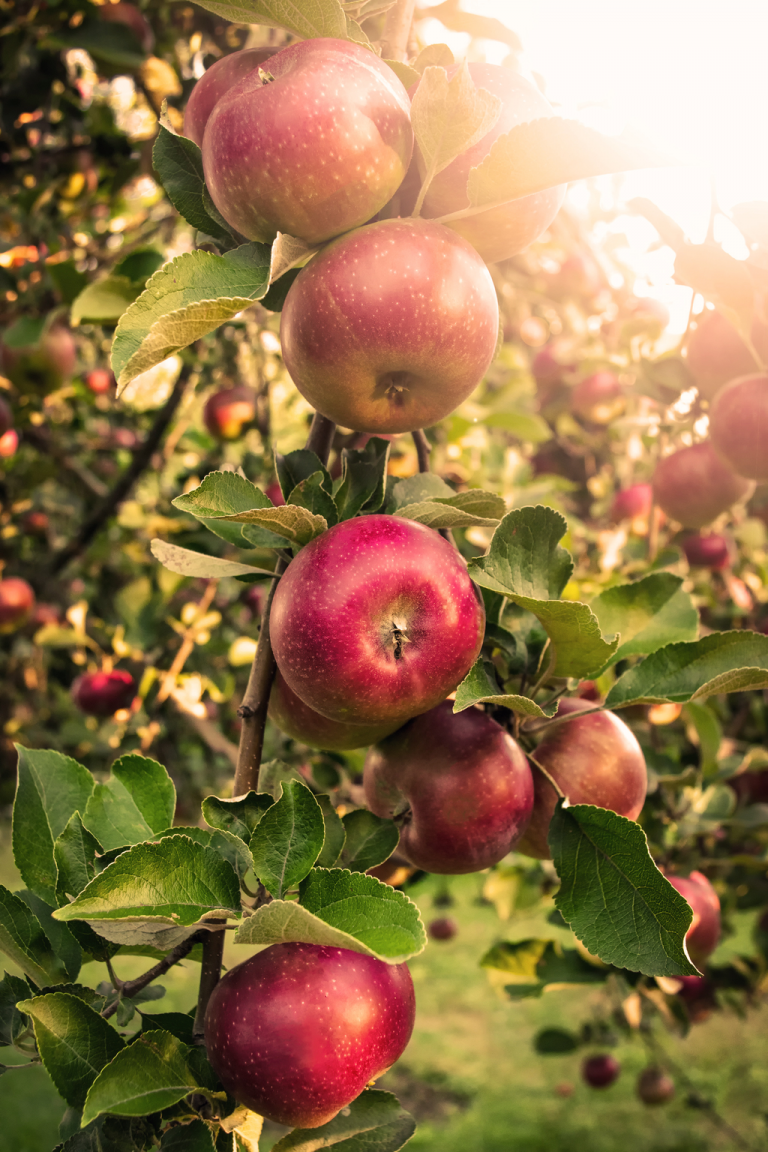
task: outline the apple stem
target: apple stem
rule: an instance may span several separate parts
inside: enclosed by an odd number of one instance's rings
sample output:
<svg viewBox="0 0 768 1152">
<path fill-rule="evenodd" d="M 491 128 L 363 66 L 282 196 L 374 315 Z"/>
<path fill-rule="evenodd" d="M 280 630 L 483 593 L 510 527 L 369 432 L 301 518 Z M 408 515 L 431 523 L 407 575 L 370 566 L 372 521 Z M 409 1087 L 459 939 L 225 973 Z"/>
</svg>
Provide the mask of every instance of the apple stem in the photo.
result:
<svg viewBox="0 0 768 1152">
<path fill-rule="evenodd" d="M 426 473 L 430 471 L 430 461 L 431 447 L 423 429 L 417 429 L 412 432 L 412 438 L 416 451 L 418 462 L 418 467 L 419 473 Z"/>
<path fill-rule="evenodd" d="M 390 59 L 404 62 L 408 53 L 408 47 L 415 6 L 415 0 L 396 0 L 395 4 L 390 8 L 386 15 L 381 41 L 382 56 L 386 59 Z"/>
</svg>

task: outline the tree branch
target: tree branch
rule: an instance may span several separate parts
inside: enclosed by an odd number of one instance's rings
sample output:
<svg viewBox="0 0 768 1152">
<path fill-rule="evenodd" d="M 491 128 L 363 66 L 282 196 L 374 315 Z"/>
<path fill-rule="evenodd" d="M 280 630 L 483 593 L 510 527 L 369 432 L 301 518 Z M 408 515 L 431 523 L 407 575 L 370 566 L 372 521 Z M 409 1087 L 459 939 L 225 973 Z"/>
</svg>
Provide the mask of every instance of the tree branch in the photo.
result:
<svg viewBox="0 0 768 1152">
<path fill-rule="evenodd" d="M 382 55 L 386 59 L 406 61 L 408 46 L 415 7 L 415 0 L 396 0 L 396 2 L 386 15 L 381 41 Z"/>
<path fill-rule="evenodd" d="M 108 487 L 87 468 L 76 459 L 61 449 L 51 437 L 42 429 L 30 425 L 22 431 L 22 439 L 31 445 L 43 454 L 53 458 L 67 472 L 76 480 L 79 488 L 83 490 L 91 497 L 95 496 L 101 499 L 105 498 L 108 492 Z"/>
<path fill-rule="evenodd" d="M 121 999 L 130 999 L 148 985 L 163 975 L 173 966 L 185 957 L 202 938 L 202 933 L 196 932 L 177 945 L 166 957 L 142 975 L 130 981 L 119 983 L 120 998 L 104 1008 L 101 1014 L 103 1018 L 109 1018 L 116 1012 Z"/>
<path fill-rule="evenodd" d="M 205 1017 L 210 997 L 220 978 L 225 939 L 224 920 L 209 921 L 211 927 L 221 925 L 218 930 L 208 931 L 203 942 L 203 956 L 196 1014 L 193 1027 L 193 1036 L 198 1043 L 204 1044 Z"/>
<path fill-rule="evenodd" d="M 411 433 L 417 455 L 419 473 L 426 473 L 430 471 L 430 461 L 431 447 L 427 438 L 423 430 L 417 429 Z"/>
<path fill-rule="evenodd" d="M 84 522 L 75 538 L 52 558 L 48 575 L 58 574 L 77 556 L 82 552 L 127 496 L 140 476 L 148 466 L 164 435 L 181 400 L 186 387 L 189 371 L 183 370 L 168 400 L 156 417 L 153 425 L 144 443 L 135 451 L 132 462 L 102 502 Z"/>
</svg>

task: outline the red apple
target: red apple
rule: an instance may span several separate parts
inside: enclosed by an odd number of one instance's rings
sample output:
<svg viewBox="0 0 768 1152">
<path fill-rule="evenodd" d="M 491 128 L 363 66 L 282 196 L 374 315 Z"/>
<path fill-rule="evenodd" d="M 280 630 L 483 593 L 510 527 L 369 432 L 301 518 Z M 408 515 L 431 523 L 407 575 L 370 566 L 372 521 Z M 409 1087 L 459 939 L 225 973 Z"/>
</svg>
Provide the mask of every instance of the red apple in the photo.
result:
<svg viewBox="0 0 768 1152">
<path fill-rule="evenodd" d="M 13 427 L 13 415 L 11 410 L 7 403 L 0 397 L 0 438 Z"/>
<path fill-rule="evenodd" d="M 108 1 L 98 7 L 98 15 L 104 21 L 123 24 L 133 32 L 145 53 L 149 53 L 153 50 L 155 41 L 153 30 L 143 13 L 134 5 L 123 0 L 117 3 Z"/>
<path fill-rule="evenodd" d="M 313 1129 L 326 1123 L 360 1094 L 371 1080 L 383 1074 L 401 1056 L 411 1036 L 416 1011 L 412 979 L 406 964 L 390 965 L 375 958 L 346 949 L 302 943 L 274 944 L 228 971 L 216 985 L 204 1018 L 207 1056 L 227 1091 L 239 1102 L 276 1123 Z"/>
<path fill-rule="evenodd" d="M 630 728 L 611 711 L 602 711 L 583 716 L 576 715 L 565 722 L 555 725 L 536 748 L 533 757 L 555 781 L 572 804 L 588 804 L 609 809 L 632 820 L 637 818 L 644 804 L 647 786 L 647 769 L 641 748 Z M 539 859 L 551 859 L 548 838 L 549 825 L 559 797 L 545 775 L 533 766 L 534 806 L 530 824 L 517 846 L 517 851 Z M 568 698 L 560 701 L 557 716 L 577 713 L 593 706 L 583 699 Z"/>
<path fill-rule="evenodd" d="M 715 570 L 725 568 L 730 562 L 730 545 L 726 538 L 718 534 L 711 534 L 706 536 L 698 535 L 687 536 L 682 543 L 682 548 L 688 562 L 692 567 L 703 567 Z"/>
<path fill-rule="evenodd" d="M 300 551 L 277 584 L 270 620 L 270 635 L 277 664 L 289 687 L 312 709 L 333 720 L 364 725 L 400 723 L 434 706 L 456 687 L 472 666 L 482 645 L 485 615 L 482 601 L 457 550 L 432 529 L 395 516 L 369 515 L 344 521 L 318 537 Z"/>
<path fill-rule="evenodd" d="M 631 486 L 616 493 L 611 508 L 611 518 L 615 521 L 639 518 L 647 519 L 650 515 L 653 499 L 653 489 L 651 484 L 645 483 L 639 483 Z"/>
<path fill-rule="evenodd" d="M 206 124 L 215 106 L 224 94 L 230 90 L 235 84 L 259 68 L 266 60 L 275 55 L 275 48 L 263 48 L 242 49 L 223 57 L 210 66 L 196 84 L 187 102 L 184 114 L 184 134 L 201 148 Z"/>
<path fill-rule="evenodd" d="M 638 1096 L 645 1104 L 652 1106 L 668 1102 L 675 1094 L 675 1083 L 662 1069 L 655 1066 L 650 1066 L 643 1070 L 638 1077 L 636 1088 Z"/>
<path fill-rule="evenodd" d="M 728 778 L 727 783 L 736 793 L 740 801 L 746 804 L 768 804 L 768 770 L 760 771 L 745 771 L 735 776 Z"/>
<path fill-rule="evenodd" d="M 39 510 L 35 511 L 31 511 L 22 519 L 22 527 L 24 532 L 31 535 L 45 536 L 49 527 L 49 517 L 45 512 Z"/>
<path fill-rule="evenodd" d="M 284 361 L 298 390 L 321 413 L 343 427 L 376 434 L 406 432 L 434 424 L 452 412 L 476 388 L 495 355 L 499 317 L 497 297 L 488 269 L 467 242 L 439 224 L 412 218 L 383 221 L 352 232 L 327 247 L 302 270 L 288 292 L 280 323 Z"/>
<path fill-rule="evenodd" d="M 290 689 L 278 670 L 270 695 L 268 714 L 273 723 L 285 734 L 312 747 L 333 751 L 342 751 L 370 746 L 392 732 L 399 722 L 394 724 L 362 725 L 331 720 L 310 708 Z"/>
<path fill-rule="evenodd" d="M 621 1069 L 619 1062 L 609 1054 L 599 1054 L 586 1058 L 582 1064 L 582 1077 L 588 1085 L 594 1088 L 606 1088 L 613 1084 L 619 1076 Z"/>
<path fill-rule="evenodd" d="M 694 870 L 687 878 L 671 875 L 666 878 L 689 904 L 693 911 L 693 921 L 686 935 L 686 942 L 689 954 L 693 962 L 699 967 L 714 951 L 719 943 L 721 930 L 720 917 L 720 903 L 717 894 L 706 876 Z"/>
<path fill-rule="evenodd" d="M 36 606 L 32 615 L 32 623 L 36 629 L 49 625 L 55 625 L 61 623 L 61 612 L 58 606 L 47 603 L 38 603 Z"/>
<path fill-rule="evenodd" d="M 755 372 L 758 366 L 744 341 L 727 319 L 716 311 L 707 311 L 698 318 L 697 326 L 692 333 L 687 347 L 687 363 L 700 393 L 706 399 L 711 400 L 722 386 L 735 378 Z M 768 326 L 757 317 L 752 325 L 751 340 L 756 350 L 763 360 L 768 359 Z"/>
<path fill-rule="evenodd" d="M 266 593 L 263 585 L 257 584 L 251 584 L 243 594 L 241 598 L 242 602 L 247 606 L 253 618 L 257 618 L 262 615 L 266 601 Z"/>
<path fill-rule="evenodd" d="M 47 392 L 57 389 L 74 374 L 76 363 L 76 348 L 70 329 L 56 321 L 44 330 L 37 344 L 20 344 L 16 342 L 19 338 L 11 329 L 6 332 L 0 344 L 0 368 L 16 387 L 23 392 Z"/>
<path fill-rule="evenodd" d="M 242 436 L 244 429 L 255 420 L 257 411 L 256 393 L 250 388 L 243 385 L 219 391 L 209 398 L 204 408 L 203 417 L 206 428 L 216 438 L 226 440 L 234 440 Z"/>
<path fill-rule="evenodd" d="M 108 672 L 85 673 L 74 681 L 71 691 L 73 700 L 80 710 L 90 715 L 99 716 L 109 716 L 120 709 L 127 708 L 131 703 L 135 694 L 135 682 L 130 674 L 120 669 Z"/>
<path fill-rule="evenodd" d="M 531 371 L 538 385 L 552 385 L 563 383 L 565 376 L 576 369 L 577 365 L 575 362 L 568 362 L 564 350 L 554 341 L 536 353 L 531 365 Z"/>
<path fill-rule="evenodd" d="M 748 499 L 754 490 L 753 483 L 736 474 L 720 459 L 709 440 L 679 450 L 659 461 L 652 480 L 656 502 L 670 518 L 689 528 L 698 529 L 708 524 L 736 503 Z"/>
<path fill-rule="evenodd" d="M 217 101 L 204 132 L 202 154 L 206 182 L 214 203 L 226 221 L 249 239 L 270 242 L 279 230 L 315 245 L 365 223 L 383 207 L 404 179 L 414 144 L 407 93 L 394 72 L 368 49 L 349 41 L 321 38 L 296 42 L 270 58 L 268 69 L 252 72 L 234 85 Z"/>
<path fill-rule="evenodd" d="M 449 917 L 445 917 L 432 920 L 427 927 L 427 931 L 430 938 L 437 941 L 447 941 L 452 939 L 458 934 L 458 925 L 455 920 Z"/>
<path fill-rule="evenodd" d="M 265 488 L 265 495 L 269 498 L 273 505 L 277 507 L 286 505 L 279 482 L 274 481 Z"/>
<path fill-rule="evenodd" d="M 0 458 L 10 458 L 14 456 L 18 448 L 19 438 L 17 431 L 14 429 L 10 429 L 0 436 Z"/>
<path fill-rule="evenodd" d="M 367 805 L 377 816 L 388 817 L 406 813 L 398 850 L 418 868 L 437 874 L 462 874 L 493 866 L 515 847 L 528 822 L 533 804 L 533 784 L 527 758 L 514 740 L 491 717 L 474 707 L 454 715 L 452 702 L 445 701 L 427 713 L 419 715 L 368 753 L 363 777 Z"/>
<path fill-rule="evenodd" d="M 599 371 L 583 379 L 573 388 L 570 398 L 570 407 L 575 414 L 593 423 L 607 425 L 623 411 L 625 404 L 622 385 L 612 371 Z"/>
<path fill-rule="evenodd" d="M 726 464 L 741 476 L 762 482 L 768 481 L 768 373 L 734 379 L 718 391 L 711 405 L 709 434 L 713 447 Z"/>
<path fill-rule="evenodd" d="M 115 377 L 111 370 L 103 368 L 96 368 L 87 373 L 84 378 L 86 385 L 91 392 L 96 395 L 104 395 L 110 393 L 115 386 Z"/>
<path fill-rule="evenodd" d="M 25 624 L 30 617 L 35 607 L 35 596 L 32 588 L 25 580 L 15 577 L 8 577 L 0 580 L 0 633 L 13 631 Z"/>
<path fill-rule="evenodd" d="M 502 110 L 496 125 L 479 141 L 454 160 L 432 180 L 420 214 L 427 218 L 438 218 L 468 207 L 467 184 L 470 169 L 478 166 L 487 155 L 497 138 L 519 124 L 552 116 L 553 110 L 542 94 L 517 71 L 488 63 L 470 63 L 469 71 L 476 88 L 489 91 L 502 101 Z M 563 202 L 566 186 L 560 185 L 451 222 L 448 226 L 467 239 L 487 263 L 503 260 L 524 250 L 540 236 L 553 220 Z M 417 151 L 414 161 L 422 178 L 425 172 L 425 163 Z M 447 70 L 450 77 L 459 69 L 457 65 Z M 413 99 L 417 88 L 410 90 Z M 416 192 L 420 181 L 415 181 Z"/>
</svg>

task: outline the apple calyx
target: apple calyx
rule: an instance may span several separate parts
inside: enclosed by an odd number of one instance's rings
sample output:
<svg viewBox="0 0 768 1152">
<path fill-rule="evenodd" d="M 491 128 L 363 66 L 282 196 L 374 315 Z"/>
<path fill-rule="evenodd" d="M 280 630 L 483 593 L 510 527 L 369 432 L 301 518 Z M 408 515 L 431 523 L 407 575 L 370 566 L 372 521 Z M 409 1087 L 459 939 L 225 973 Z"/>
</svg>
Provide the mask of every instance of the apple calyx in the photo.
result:
<svg viewBox="0 0 768 1152">
<path fill-rule="evenodd" d="M 259 80 L 261 80 L 262 86 L 264 86 L 275 81 L 274 75 L 260 67 L 259 66 L 258 71 Z"/>
<path fill-rule="evenodd" d="M 410 638 L 407 634 L 408 631 L 407 622 L 402 619 L 397 620 L 393 620 L 389 632 L 389 640 L 391 643 L 395 661 L 403 658 L 403 645 L 411 642 Z M 389 643 L 385 646 L 389 647 Z"/>
</svg>

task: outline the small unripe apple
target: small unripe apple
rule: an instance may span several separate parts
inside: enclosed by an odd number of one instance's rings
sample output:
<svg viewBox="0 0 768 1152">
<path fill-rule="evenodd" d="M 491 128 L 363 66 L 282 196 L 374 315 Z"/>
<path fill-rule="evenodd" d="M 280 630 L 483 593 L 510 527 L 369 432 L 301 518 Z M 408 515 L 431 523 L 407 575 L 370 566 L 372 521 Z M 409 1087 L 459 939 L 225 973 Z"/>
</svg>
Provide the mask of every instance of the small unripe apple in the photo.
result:
<svg viewBox="0 0 768 1152">
<path fill-rule="evenodd" d="M 291 690 L 278 670 L 271 691 L 268 710 L 269 718 L 283 733 L 312 747 L 332 751 L 342 751 L 365 747 L 375 743 L 391 733 L 400 724 L 361 725 L 331 720 L 310 708 Z"/>
<path fill-rule="evenodd" d="M 602 425 L 608 424 L 623 411 L 625 403 L 622 385 L 613 372 L 604 370 L 594 373 L 582 380 L 573 388 L 570 398 L 570 407 L 575 414 L 590 422 Z"/>
<path fill-rule="evenodd" d="M 408 95 L 395 73 L 366 47 L 346 40 L 315 38 L 294 43 L 275 54 L 264 67 L 241 79 L 218 100 L 208 120 L 203 139 L 202 154 L 206 183 L 216 207 L 227 222 L 250 240 L 272 242 L 278 231 L 316 245 L 366 223 L 383 207 L 401 184 L 411 157 L 413 142 Z"/>
<path fill-rule="evenodd" d="M 437 941 L 447 941 L 452 939 L 458 934 L 458 924 L 453 918 L 447 917 L 442 917 L 434 920 L 429 923 L 427 927 L 427 931 L 430 938 Z"/>
<path fill-rule="evenodd" d="M 312 709 L 333 720 L 364 725 L 400 723 L 432 707 L 457 687 L 476 659 L 483 641 L 485 615 L 482 601 L 457 550 L 433 530 L 415 522 L 389 515 L 369 515 L 346 520 L 314 539 L 299 552 L 277 584 L 270 619 L 270 635 L 277 664 L 288 686 Z"/>
<path fill-rule="evenodd" d="M 32 587 L 24 580 L 17 577 L 8 577 L 0 580 L 0 632 L 6 633 L 14 631 L 26 623 L 31 616 L 35 605 L 35 597 Z"/>
<path fill-rule="evenodd" d="M 184 114 L 184 134 L 202 148 L 205 127 L 214 108 L 223 95 L 242 79 L 259 68 L 266 60 L 275 55 L 276 49 L 262 47 L 237 51 L 223 57 L 210 66 L 196 84 L 187 102 Z"/>
<path fill-rule="evenodd" d="M 669 517 L 688 528 L 699 529 L 710 523 L 737 502 L 748 499 L 754 490 L 754 483 L 736 474 L 720 459 L 709 440 L 683 448 L 660 460 L 653 475 L 653 489 L 657 503 Z"/>
<path fill-rule="evenodd" d="M 581 716 L 576 713 L 592 707 L 587 700 L 567 697 L 559 702 L 557 716 L 575 714 L 565 722 L 555 725 L 533 752 L 534 808 L 528 828 L 517 846 L 517 851 L 541 859 L 551 858 L 548 842 L 549 825 L 557 803 L 557 794 L 547 778 L 534 766 L 537 761 L 554 780 L 572 804 L 589 804 L 608 809 L 632 820 L 636 820 L 644 804 L 647 786 L 647 770 L 641 747 L 629 727 L 611 711 L 600 711 Z"/>
<path fill-rule="evenodd" d="M 452 412 L 476 388 L 493 359 L 497 344 L 499 316 L 497 296 L 488 269 L 467 242 L 441 224 L 410 218 L 387 220 L 361 228 L 336 240 L 304 267 L 289 290 L 281 316 L 281 337 L 285 364 L 299 391 L 318 411 L 341 426 L 369 433 L 400 433 L 431 426 Z"/>
<path fill-rule="evenodd" d="M 697 318 L 697 325 L 691 335 L 687 349 L 687 363 L 700 393 L 705 399 L 712 400 L 721 387 L 735 378 L 756 372 L 758 368 L 753 356 L 741 336 L 723 315 L 715 311 L 707 311 Z M 752 325 L 751 338 L 753 345 L 763 360 L 768 359 L 768 325 L 756 317 Z"/>
<path fill-rule="evenodd" d="M 645 1104 L 653 1106 L 665 1103 L 675 1096 L 675 1082 L 660 1068 L 652 1065 L 643 1070 L 638 1077 L 636 1088 L 638 1096 Z"/>
<path fill-rule="evenodd" d="M 761 482 L 768 481 L 768 374 L 741 377 L 733 380 L 718 391 L 711 405 L 709 433 L 713 447 L 726 464 L 741 476 Z"/>
<path fill-rule="evenodd" d="M 104 21 L 123 24 L 133 32 L 145 53 L 150 53 L 153 49 L 155 41 L 154 33 L 149 23 L 144 15 L 134 4 L 121 0 L 117 3 L 113 3 L 108 0 L 98 8 L 98 16 Z"/>
<path fill-rule="evenodd" d="M 689 954 L 694 964 L 700 967 L 717 947 L 721 935 L 720 904 L 717 894 L 706 876 L 698 871 L 693 871 L 687 878 L 673 875 L 668 875 L 667 879 L 689 904 L 693 911 L 693 920 L 685 938 Z"/>
<path fill-rule="evenodd" d="M 0 437 L 4 435 L 7 431 L 13 427 L 13 414 L 8 404 L 0 397 Z"/>
<path fill-rule="evenodd" d="M 242 436 L 244 429 L 255 420 L 257 412 L 256 394 L 251 388 L 244 386 L 237 386 L 216 393 L 208 399 L 204 408 L 203 417 L 206 428 L 216 438 L 226 440 L 234 440 Z"/>
<path fill-rule="evenodd" d="M 114 670 L 110 672 L 86 673 L 76 679 L 72 686 L 72 698 L 81 711 L 94 716 L 110 716 L 120 709 L 127 708 L 131 703 L 135 694 L 135 681 L 130 674 L 122 670 Z"/>
<path fill-rule="evenodd" d="M 587 1084 L 594 1088 L 606 1088 L 613 1084 L 619 1076 L 621 1069 L 619 1062 L 610 1054 L 598 1054 L 586 1058 L 582 1064 L 582 1077 Z"/>
<path fill-rule="evenodd" d="M 87 373 L 84 378 L 87 388 L 95 395 L 105 395 L 112 391 L 115 386 L 115 377 L 111 370 L 103 368 L 96 368 Z"/>
<path fill-rule="evenodd" d="M 718 534 L 711 534 L 706 536 L 698 535 L 687 536 L 682 543 L 682 548 L 688 562 L 693 567 L 703 567 L 715 570 L 721 569 L 727 566 L 730 560 L 730 545 L 726 538 Z"/>
<path fill-rule="evenodd" d="M 650 515 L 653 499 L 653 489 L 651 484 L 645 483 L 638 483 L 616 493 L 611 508 L 611 518 L 615 521 L 639 518 L 647 519 Z"/>
<path fill-rule="evenodd" d="M 227 1091 L 240 1103 L 277 1123 L 304 1128 L 317 1128 L 330 1120 L 399 1059 L 411 1036 L 415 1014 L 415 998 L 410 972 L 405 964 L 393 965 L 346 949 L 302 943 L 283 943 L 270 946 L 227 972 L 213 989 L 204 1021 L 207 1056 Z"/>
<path fill-rule="evenodd" d="M 367 806 L 381 817 L 403 816 L 399 851 L 418 868 L 438 874 L 462 874 L 493 866 L 515 847 L 528 822 L 533 804 L 533 785 L 529 765 L 519 745 L 489 716 L 475 707 L 455 714 L 450 700 L 419 716 L 369 751 L 365 764 L 364 783 Z"/>
</svg>

